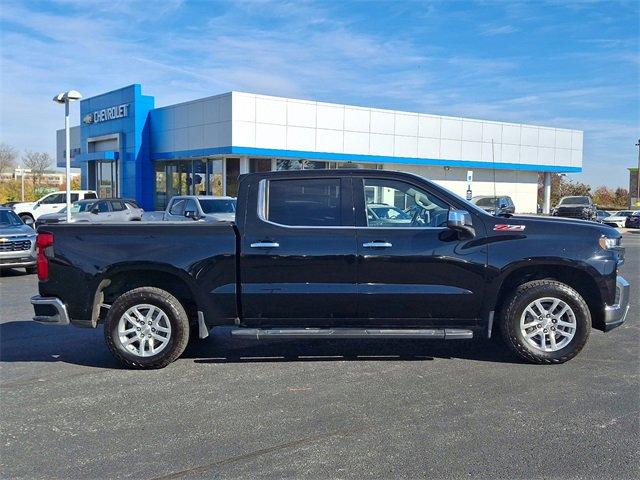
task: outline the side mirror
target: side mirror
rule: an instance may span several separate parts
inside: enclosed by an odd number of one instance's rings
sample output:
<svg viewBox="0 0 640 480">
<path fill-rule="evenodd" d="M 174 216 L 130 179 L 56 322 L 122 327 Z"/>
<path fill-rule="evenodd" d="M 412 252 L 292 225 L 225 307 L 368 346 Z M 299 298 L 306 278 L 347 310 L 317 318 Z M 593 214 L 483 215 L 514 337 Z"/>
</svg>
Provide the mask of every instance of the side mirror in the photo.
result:
<svg viewBox="0 0 640 480">
<path fill-rule="evenodd" d="M 199 217 L 198 216 L 197 212 L 193 210 L 186 210 L 184 211 L 184 215 L 186 218 L 190 218 L 194 220 L 198 220 Z"/>
<path fill-rule="evenodd" d="M 98 214 L 99 213 L 99 209 L 96 207 L 95 207 L 90 210 L 90 213 L 94 214 Z"/>
<path fill-rule="evenodd" d="M 475 232 L 472 221 L 471 216 L 467 211 L 459 210 L 450 210 L 448 214 L 447 227 L 450 229 L 466 235 L 475 236 Z"/>
<path fill-rule="evenodd" d="M 499 208 L 501 209 L 505 209 L 509 206 L 505 203 L 501 203 L 503 204 L 500 204 Z"/>
</svg>

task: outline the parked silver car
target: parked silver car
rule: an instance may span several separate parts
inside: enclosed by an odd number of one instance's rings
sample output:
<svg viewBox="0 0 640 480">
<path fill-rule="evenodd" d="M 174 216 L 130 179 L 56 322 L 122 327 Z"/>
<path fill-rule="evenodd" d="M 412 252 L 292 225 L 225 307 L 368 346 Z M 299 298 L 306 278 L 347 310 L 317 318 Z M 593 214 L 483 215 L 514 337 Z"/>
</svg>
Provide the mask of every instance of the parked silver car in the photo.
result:
<svg viewBox="0 0 640 480">
<path fill-rule="evenodd" d="M 173 221 L 196 220 L 212 222 L 231 221 L 235 221 L 236 203 L 236 199 L 232 197 L 218 196 L 176 196 L 171 199 L 163 217 L 164 221 Z"/>
<path fill-rule="evenodd" d="M 11 268 L 25 268 L 26 272 L 30 274 L 36 272 L 36 251 L 35 247 L 36 233 L 30 226 L 25 225 L 18 215 L 12 210 L 8 208 L 0 207 L 0 269 Z"/>
<path fill-rule="evenodd" d="M 113 222 L 140 221 L 144 212 L 133 200 L 117 198 L 106 199 L 84 200 L 76 202 L 72 205 L 71 212 L 71 221 L 75 223 L 90 222 L 94 223 Z M 46 224 L 66 222 L 66 208 L 58 213 L 41 216 L 36 222 L 36 228 L 41 225 Z"/>
</svg>

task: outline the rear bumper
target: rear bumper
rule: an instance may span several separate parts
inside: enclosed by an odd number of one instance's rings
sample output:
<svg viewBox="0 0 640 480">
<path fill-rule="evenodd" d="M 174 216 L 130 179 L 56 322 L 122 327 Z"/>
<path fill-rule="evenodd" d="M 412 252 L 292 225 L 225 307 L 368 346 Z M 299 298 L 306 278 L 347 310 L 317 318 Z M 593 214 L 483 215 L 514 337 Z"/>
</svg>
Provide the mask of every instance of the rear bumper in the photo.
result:
<svg viewBox="0 0 640 480">
<path fill-rule="evenodd" d="M 630 287 L 629 283 L 621 276 L 617 276 L 616 285 L 616 300 L 614 305 L 605 305 L 604 311 L 605 331 L 609 331 L 619 326 L 624 322 L 629 309 Z"/>
<path fill-rule="evenodd" d="M 61 325 L 65 326 L 70 324 L 69 318 L 65 304 L 59 299 L 55 297 L 47 297 L 35 296 L 31 298 L 31 302 L 34 307 L 35 315 L 32 320 L 42 324 L 53 325 Z"/>
</svg>

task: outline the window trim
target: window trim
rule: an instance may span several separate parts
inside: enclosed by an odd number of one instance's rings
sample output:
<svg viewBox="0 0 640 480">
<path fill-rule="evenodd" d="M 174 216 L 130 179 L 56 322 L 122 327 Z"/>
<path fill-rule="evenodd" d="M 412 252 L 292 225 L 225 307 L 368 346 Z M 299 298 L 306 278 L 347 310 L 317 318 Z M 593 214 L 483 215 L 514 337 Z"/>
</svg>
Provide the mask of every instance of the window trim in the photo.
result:
<svg viewBox="0 0 640 480">
<path fill-rule="evenodd" d="M 359 228 L 354 225 L 322 226 L 302 225 L 286 225 L 271 221 L 267 219 L 268 205 L 269 207 L 268 191 L 269 179 L 260 179 L 258 186 L 257 211 L 257 216 L 259 220 L 265 223 L 282 228 L 293 229 L 352 229 Z M 341 203 L 342 203 L 343 185 L 343 181 L 342 177 L 337 177 L 340 182 Z M 323 178 L 325 177 L 306 177 L 303 179 Z"/>
</svg>

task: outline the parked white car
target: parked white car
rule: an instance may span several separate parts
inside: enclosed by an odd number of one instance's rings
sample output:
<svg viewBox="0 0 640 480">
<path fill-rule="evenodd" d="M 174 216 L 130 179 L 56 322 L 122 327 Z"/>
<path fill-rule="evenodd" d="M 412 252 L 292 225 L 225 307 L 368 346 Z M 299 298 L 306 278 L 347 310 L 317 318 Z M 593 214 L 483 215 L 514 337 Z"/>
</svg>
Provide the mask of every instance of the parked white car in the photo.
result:
<svg viewBox="0 0 640 480">
<path fill-rule="evenodd" d="M 25 224 L 29 225 L 33 225 L 40 216 L 46 214 L 57 213 L 66 206 L 66 192 L 60 191 L 46 195 L 35 202 L 27 202 L 14 204 L 12 208 L 16 214 L 20 217 Z M 75 202 L 79 200 L 88 199 L 97 199 L 96 192 L 87 190 L 71 190 L 71 203 Z"/>
<path fill-rule="evenodd" d="M 633 212 L 632 210 L 622 210 L 616 212 L 611 216 L 607 217 L 602 220 L 602 223 L 612 226 L 621 228 L 625 227 L 625 224 L 627 217 L 631 216 Z"/>
</svg>

